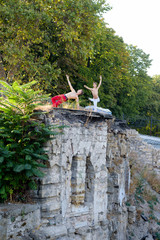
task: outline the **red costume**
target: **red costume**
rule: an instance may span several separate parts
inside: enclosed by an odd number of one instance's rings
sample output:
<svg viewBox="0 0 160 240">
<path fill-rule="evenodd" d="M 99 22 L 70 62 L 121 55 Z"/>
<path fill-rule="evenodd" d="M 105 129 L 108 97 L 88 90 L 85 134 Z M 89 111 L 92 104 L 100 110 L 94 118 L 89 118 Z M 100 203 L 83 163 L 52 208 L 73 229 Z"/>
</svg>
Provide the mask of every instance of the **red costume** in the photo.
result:
<svg viewBox="0 0 160 240">
<path fill-rule="evenodd" d="M 64 95 L 66 94 L 61 94 L 63 95 L 59 95 L 55 96 L 51 99 L 53 104 L 53 107 L 58 107 L 58 105 L 62 104 L 62 103 L 67 101 L 69 99 Z"/>
</svg>

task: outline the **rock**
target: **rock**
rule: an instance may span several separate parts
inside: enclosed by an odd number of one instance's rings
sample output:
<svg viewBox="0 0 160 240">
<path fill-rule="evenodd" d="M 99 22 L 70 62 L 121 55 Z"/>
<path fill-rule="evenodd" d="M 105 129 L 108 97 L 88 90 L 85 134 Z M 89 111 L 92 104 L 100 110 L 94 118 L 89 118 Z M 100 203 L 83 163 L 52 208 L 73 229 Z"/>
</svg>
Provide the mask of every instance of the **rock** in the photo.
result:
<svg viewBox="0 0 160 240">
<path fill-rule="evenodd" d="M 42 232 L 44 231 L 36 230 L 34 231 L 33 231 L 28 235 L 30 236 L 32 240 L 46 240 L 46 235 Z"/>
<path fill-rule="evenodd" d="M 128 211 L 133 213 L 134 212 L 136 211 L 136 207 L 134 206 L 129 206 Z"/>
<path fill-rule="evenodd" d="M 34 239 L 29 236 L 27 235 L 29 234 L 25 235 L 22 237 L 21 236 L 21 240 L 32 240 Z"/>
<path fill-rule="evenodd" d="M 136 207 L 134 206 L 130 206 L 128 209 L 128 220 L 129 224 L 133 224 L 136 220 Z"/>
</svg>

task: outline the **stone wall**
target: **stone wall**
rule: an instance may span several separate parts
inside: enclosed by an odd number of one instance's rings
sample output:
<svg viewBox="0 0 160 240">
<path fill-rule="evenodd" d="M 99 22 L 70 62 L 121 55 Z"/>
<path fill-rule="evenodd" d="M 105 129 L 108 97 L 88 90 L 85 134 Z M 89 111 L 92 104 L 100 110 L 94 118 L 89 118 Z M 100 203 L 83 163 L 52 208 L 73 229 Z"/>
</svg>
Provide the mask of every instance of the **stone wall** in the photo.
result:
<svg viewBox="0 0 160 240">
<path fill-rule="evenodd" d="M 30 240 L 28 239 L 27 239 L 29 234 L 35 235 L 32 232 L 32 230 L 36 231 L 40 226 L 41 225 L 40 208 L 41 207 L 36 204 L 33 205 L 29 204 L 1 204 L 0 207 L 0 240 L 9 240 L 7 239 L 14 240 Z"/>
<path fill-rule="evenodd" d="M 108 175 L 108 187 L 107 191 L 108 199 L 108 204 L 107 213 L 109 233 L 108 239 L 111 240 L 111 239 L 124 240 L 126 239 L 126 229 L 128 221 L 128 211 L 126 207 L 125 203 L 127 199 L 127 194 L 129 189 L 130 177 L 130 173 L 128 157 L 129 149 L 127 146 L 127 140 L 128 140 L 127 136 L 126 129 L 120 128 L 114 125 L 114 128 L 110 128 L 108 132 L 108 142 L 106 156 L 106 162 L 109 174 Z"/>
<path fill-rule="evenodd" d="M 136 130 L 128 129 L 127 132 L 127 136 L 129 140 L 128 143 L 130 150 L 129 156 L 129 160 L 131 164 L 136 164 L 143 168 L 145 167 L 149 169 L 149 170 L 153 170 L 159 174 L 160 172 L 160 149 L 154 148 L 155 147 L 147 143 L 141 138 L 139 134 Z"/>
<path fill-rule="evenodd" d="M 108 200 L 106 191 L 107 187 L 108 171 L 106 165 L 107 131 L 108 125 L 107 120 L 99 115 L 93 114 L 90 116 L 85 112 L 59 111 L 53 113 L 46 116 L 46 122 L 52 125 L 57 124 L 66 126 L 63 130 L 63 134 L 59 135 L 54 139 L 47 143 L 46 149 L 49 149 L 49 167 L 46 171 L 46 175 L 42 180 L 38 197 L 41 201 L 42 211 L 42 218 L 46 225 L 44 231 L 52 236 L 53 239 L 60 236 L 64 236 L 64 239 L 92 239 L 101 236 L 101 239 L 106 239 L 108 234 L 108 228 L 104 226 L 102 231 L 102 225 L 106 225 L 107 205 Z"/>
<path fill-rule="evenodd" d="M 45 116 L 46 123 L 52 125 L 58 124 L 68 126 L 63 129 L 63 134 L 59 135 L 45 146 L 49 153 L 48 169 L 45 170 L 46 175 L 41 182 L 37 197 L 40 201 L 42 209 L 42 215 L 43 231 L 52 239 L 58 239 L 58 237 L 65 239 L 100 239 L 125 240 L 128 213 L 125 203 L 129 186 L 129 169 L 127 141 L 126 126 L 118 122 L 115 123 L 111 116 L 104 116 L 94 113 L 59 109 Z"/>
<path fill-rule="evenodd" d="M 38 180 L 38 189 L 32 194 L 38 205 L 32 205 L 38 207 L 30 214 L 29 212 L 24 215 L 30 220 L 24 223 L 21 214 L 15 215 L 14 220 L 16 224 L 15 232 L 9 231 L 10 222 L 11 216 L 2 214 L 4 210 L 0 209 L 0 215 L 1 219 L 0 228 L 4 228 L 4 237 L 0 239 L 7 240 L 31 240 L 35 239 L 66 240 L 92 240 L 96 239 L 103 240 L 128 240 L 126 231 L 128 223 L 133 223 L 135 220 L 135 206 L 126 207 L 127 194 L 130 186 L 130 168 L 131 162 L 138 162 L 142 163 L 146 162 L 147 166 L 153 168 L 159 169 L 159 151 L 155 151 L 152 147 L 141 140 L 137 132 L 129 129 L 124 123 L 113 119 L 110 115 L 101 115 L 84 111 L 78 111 L 63 109 L 56 109 L 49 113 L 41 115 L 41 120 L 47 124 L 65 126 L 55 138 L 46 143 L 45 148 L 48 152 L 49 158 L 45 171 L 45 177 Z M 15 223 L 11 228 L 14 229 Z M 23 225 L 24 229 L 20 230 Z"/>
</svg>

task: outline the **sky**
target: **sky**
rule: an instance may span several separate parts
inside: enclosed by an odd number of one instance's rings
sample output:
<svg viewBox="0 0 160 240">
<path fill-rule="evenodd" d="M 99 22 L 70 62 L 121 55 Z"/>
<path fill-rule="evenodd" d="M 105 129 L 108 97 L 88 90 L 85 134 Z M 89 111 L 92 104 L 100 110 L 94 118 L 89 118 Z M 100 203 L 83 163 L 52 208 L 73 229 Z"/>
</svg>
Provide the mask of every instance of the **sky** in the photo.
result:
<svg viewBox="0 0 160 240">
<path fill-rule="evenodd" d="M 118 36 L 122 37 L 125 43 L 134 45 L 143 50 L 145 53 L 150 55 L 150 59 L 152 59 L 152 66 L 148 70 L 149 76 L 160 75 L 160 0 L 107 0 L 106 2 L 113 8 L 104 15 L 105 21 L 109 27 L 113 28 Z"/>
</svg>

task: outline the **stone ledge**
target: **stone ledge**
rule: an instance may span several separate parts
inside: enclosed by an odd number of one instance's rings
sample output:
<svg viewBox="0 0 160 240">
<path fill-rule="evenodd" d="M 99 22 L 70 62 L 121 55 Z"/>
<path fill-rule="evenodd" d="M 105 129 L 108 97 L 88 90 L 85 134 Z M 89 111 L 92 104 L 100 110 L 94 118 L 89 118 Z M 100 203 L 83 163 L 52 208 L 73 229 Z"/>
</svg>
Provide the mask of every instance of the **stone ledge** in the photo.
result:
<svg viewBox="0 0 160 240">
<path fill-rule="evenodd" d="M 61 108 L 53 108 L 53 110 L 52 110 L 48 113 L 47 114 L 51 115 L 52 113 L 54 118 L 62 120 L 66 120 L 71 123 L 75 123 L 76 122 L 84 124 L 89 122 L 102 122 L 108 119 L 113 119 L 113 116 L 109 114 L 104 114 L 96 112 L 83 110 L 76 110 Z M 43 111 L 42 112 L 43 114 Z"/>
<path fill-rule="evenodd" d="M 9 204 L 0 204 L 0 216 L 7 217 L 11 215 L 18 216 L 22 214 L 27 214 L 31 212 L 36 211 L 36 210 L 41 208 L 40 207 L 38 204 L 13 204 L 7 203 Z"/>
<path fill-rule="evenodd" d="M 62 225 L 58 226 L 53 226 L 45 227 L 43 230 L 44 234 L 45 232 L 46 237 L 50 239 L 51 240 L 56 240 L 56 237 L 59 237 L 57 238 L 64 236 L 68 235 L 67 234 L 67 230 L 66 226 Z"/>
</svg>

